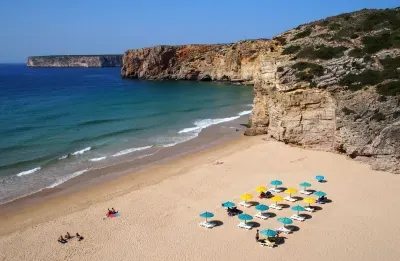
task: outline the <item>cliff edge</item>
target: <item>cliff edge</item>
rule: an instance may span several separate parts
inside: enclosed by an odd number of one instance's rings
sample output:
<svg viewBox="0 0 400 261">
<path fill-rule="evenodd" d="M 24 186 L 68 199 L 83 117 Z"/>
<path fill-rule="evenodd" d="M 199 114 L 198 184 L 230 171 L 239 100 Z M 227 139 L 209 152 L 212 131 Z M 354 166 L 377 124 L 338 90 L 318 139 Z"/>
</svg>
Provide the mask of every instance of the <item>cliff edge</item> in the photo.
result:
<svg viewBox="0 0 400 261">
<path fill-rule="evenodd" d="M 54 55 L 52 56 L 32 56 L 28 57 L 27 62 L 27 67 L 122 67 L 122 55 Z"/>
<path fill-rule="evenodd" d="M 369 163 L 374 169 L 400 173 L 400 8 L 381 10 L 364 10 L 345 14 L 302 25 L 279 35 L 270 40 L 265 39 L 242 41 L 232 44 L 207 45 L 163 46 L 126 51 L 123 58 L 122 76 L 143 79 L 168 79 L 224 81 L 254 84 L 254 107 L 246 135 L 266 134 L 273 139 L 302 147 L 335 152 L 345 154 L 354 159 Z"/>
</svg>

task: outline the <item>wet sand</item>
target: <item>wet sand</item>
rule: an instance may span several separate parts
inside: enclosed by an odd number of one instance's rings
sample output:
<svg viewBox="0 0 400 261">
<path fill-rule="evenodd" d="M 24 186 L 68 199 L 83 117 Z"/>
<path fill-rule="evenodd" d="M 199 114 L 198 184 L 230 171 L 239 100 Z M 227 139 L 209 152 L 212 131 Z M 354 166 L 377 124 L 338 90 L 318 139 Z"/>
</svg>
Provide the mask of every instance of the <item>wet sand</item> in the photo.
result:
<svg viewBox="0 0 400 261">
<path fill-rule="evenodd" d="M 14 211 L 0 217 L 0 260 L 261 260 L 266 258 L 274 260 L 379 260 L 398 260 L 400 252 L 396 242 L 400 242 L 400 227 L 397 223 L 399 197 L 397 192 L 400 176 L 388 173 L 370 170 L 369 166 L 332 153 L 312 151 L 290 147 L 281 143 L 266 141 L 261 137 L 241 137 L 152 166 L 107 182 L 55 197 L 35 205 Z M 278 217 L 289 217 L 294 213 L 289 208 L 297 203 L 284 203 L 286 208 L 280 211 L 270 210 L 275 216 L 267 220 L 253 220 L 256 228 L 248 231 L 235 227 L 239 222 L 238 217 L 228 217 L 220 204 L 227 199 L 238 203 L 240 195 L 247 192 L 256 196 L 254 189 L 260 185 L 268 186 L 269 180 L 278 179 L 283 180 L 283 187 L 299 188 L 298 184 L 306 180 L 314 185 L 310 189 L 327 191 L 330 204 L 318 205 L 319 210 L 310 214 L 305 222 L 295 222 L 296 232 L 284 237 L 284 243 L 273 249 L 262 247 L 255 241 L 255 229 L 275 228 L 279 228 Z M 214 213 L 218 226 L 212 229 L 202 228 L 197 224 L 203 220 L 198 215 L 206 210 Z M 86 238 L 80 242 L 76 239 L 64 245 L 57 242 L 57 238 L 68 231 L 74 233 L 79 232 Z M 121 216 L 113 219 L 103 219 L 108 207 L 114 207 L 120 210 Z M 318 173 L 324 173 L 327 183 L 317 183 L 313 177 Z M 246 209 L 239 207 L 246 213 L 253 215 L 258 212 L 254 208 Z M 270 204 L 271 200 L 254 197 L 254 201 Z M 217 161 L 224 163 L 216 165 Z"/>
</svg>

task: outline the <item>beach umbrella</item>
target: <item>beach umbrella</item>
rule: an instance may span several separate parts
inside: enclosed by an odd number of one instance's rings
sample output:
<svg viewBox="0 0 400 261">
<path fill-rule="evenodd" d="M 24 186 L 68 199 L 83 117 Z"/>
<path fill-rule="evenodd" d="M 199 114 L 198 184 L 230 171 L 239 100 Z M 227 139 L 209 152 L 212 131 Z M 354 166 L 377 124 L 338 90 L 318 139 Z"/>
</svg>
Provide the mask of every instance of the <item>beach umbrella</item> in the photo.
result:
<svg viewBox="0 0 400 261">
<path fill-rule="evenodd" d="M 318 175 L 315 177 L 318 182 L 320 182 L 325 179 L 324 176 L 320 175 Z"/>
<path fill-rule="evenodd" d="M 278 180 L 272 180 L 270 183 L 270 184 L 275 186 L 276 189 L 278 187 L 276 186 L 282 185 L 282 181 Z"/>
<path fill-rule="evenodd" d="M 240 220 L 244 220 L 246 224 L 246 221 L 251 220 L 254 218 L 250 215 L 246 214 L 239 214 L 238 217 Z"/>
<path fill-rule="evenodd" d="M 278 222 L 285 224 L 283 225 L 286 226 L 284 225 L 292 224 L 293 222 L 293 220 L 289 218 L 285 217 L 280 217 L 282 218 L 278 218 Z"/>
<path fill-rule="evenodd" d="M 278 204 L 278 202 L 283 200 L 284 199 L 280 196 L 275 196 L 269 199 L 277 203 L 275 204 Z"/>
<path fill-rule="evenodd" d="M 309 207 L 311 203 L 315 203 L 317 201 L 315 199 L 311 198 L 306 198 L 302 201 L 309 204 Z"/>
<path fill-rule="evenodd" d="M 277 235 L 276 231 L 269 229 L 265 229 L 267 230 L 261 230 L 259 233 L 265 236 L 269 237 L 273 237 Z"/>
<path fill-rule="evenodd" d="M 304 182 L 299 185 L 304 188 L 305 191 L 306 189 L 306 188 L 311 186 L 311 184 L 307 182 Z"/>
<path fill-rule="evenodd" d="M 202 217 L 206 219 L 206 223 L 207 222 L 207 218 L 215 217 L 214 216 L 214 214 L 210 212 L 203 212 L 205 213 L 201 213 L 200 216 L 201 217 Z"/>
<path fill-rule="evenodd" d="M 250 194 L 246 193 L 246 194 L 241 195 L 241 199 L 245 201 L 250 200 L 254 197 Z"/>
<path fill-rule="evenodd" d="M 258 204 L 260 205 L 256 205 L 255 208 L 256 209 L 260 211 L 265 211 L 269 209 L 269 207 L 263 204 Z"/>
<path fill-rule="evenodd" d="M 227 208 L 234 207 L 235 207 L 235 203 L 229 201 L 225 201 L 227 202 L 222 203 L 222 206 Z"/>
<path fill-rule="evenodd" d="M 256 191 L 256 192 L 262 193 L 260 192 L 266 192 L 267 190 L 267 188 L 263 186 L 260 186 L 255 189 Z"/>
<path fill-rule="evenodd" d="M 295 206 L 294 205 L 291 209 L 295 211 L 297 211 L 297 214 L 298 216 L 300 211 L 305 211 L 305 208 L 299 205 Z"/>
<path fill-rule="evenodd" d="M 293 188 L 289 188 L 285 190 L 285 193 L 288 193 L 290 196 L 291 198 L 291 194 L 293 194 L 297 193 L 297 190 Z"/>
<path fill-rule="evenodd" d="M 326 196 L 326 193 L 322 191 L 318 191 L 313 194 L 318 197 Z"/>
</svg>

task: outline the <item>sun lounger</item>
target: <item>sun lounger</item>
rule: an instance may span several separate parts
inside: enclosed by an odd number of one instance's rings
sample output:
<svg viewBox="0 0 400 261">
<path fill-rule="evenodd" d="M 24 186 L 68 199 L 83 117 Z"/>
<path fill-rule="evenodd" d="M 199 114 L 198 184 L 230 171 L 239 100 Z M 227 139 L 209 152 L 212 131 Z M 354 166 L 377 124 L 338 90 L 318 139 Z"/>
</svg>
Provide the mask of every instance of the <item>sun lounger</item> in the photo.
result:
<svg viewBox="0 0 400 261">
<path fill-rule="evenodd" d="M 253 227 L 252 226 L 243 222 L 241 222 L 237 225 L 239 228 L 243 228 L 249 230 Z"/>
<path fill-rule="evenodd" d="M 275 231 L 280 232 L 282 232 L 288 234 L 292 233 L 292 230 L 289 229 L 283 226 L 279 228 Z"/>
<path fill-rule="evenodd" d="M 289 196 L 288 196 L 284 198 L 286 201 L 295 202 L 298 200 L 295 198 L 293 198 Z"/>
<path fill-rule="evenodd" d="M 313 212 L 316 210 L 314 208 L 310 207 L 304 207 L 305 210 L 309 212 Z"/>
<path fill-rule="evenodd" d="M 269 207 L 276 210 L 282 210 L 283 209 L 282 206 L 275 204 L 271 204 Z"/>
<path fill-rule="evenodd" d="M 302 221 L 300 222 L 305 221 L 305 218 L 295 214 L 290 217 L 292 220 Z"/>
<path fill-rule="evenodd" d="M 312 192 L 307 190 L 300 190 L 299 193 L 303 194 L 308 195 L 312 194 Z"/>
<path fill-rule="evenodd" d="M 269 218 L 269 216 L 267 214 L 259 212 L 259 213 L 256 214 L 255 217 L 265 220 Z"/>
<path fill-rule="evenodd" d="M 283 190 L 284 189 L 276 188 L 270 188 L 272 189 L 268 189 L 268 191 L 277 193 L 281 193 Z"/>
<path fill-rule="evenodd" d="M 208 222 L 204 221 L 205 222 L 201 222 L 199 225 L 203 227 L 210 228 L 211 228 L 215 227 L 215 223 Z"/>
<path fill-rule="evenodd" d="M 249 208 L 253 205 L 244 201 L 243 201 L 238 204 L 244 207 Z"/>
<path fill-rule="evenodd" d="M 261 246 L 267 246 L 271 248 L 275 247 L 276 246 L 275 243 L 272 242 L 266 239 L 264 240 L 259 242 Z"/>
</svg>

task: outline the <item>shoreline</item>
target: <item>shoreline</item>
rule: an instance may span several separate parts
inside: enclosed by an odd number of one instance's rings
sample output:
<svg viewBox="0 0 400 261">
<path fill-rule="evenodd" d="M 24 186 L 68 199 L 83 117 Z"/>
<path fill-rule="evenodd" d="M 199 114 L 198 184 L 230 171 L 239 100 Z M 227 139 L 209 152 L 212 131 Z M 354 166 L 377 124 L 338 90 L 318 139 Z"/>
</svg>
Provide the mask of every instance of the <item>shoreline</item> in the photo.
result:
<svg viewBox="0 0 400 261">
<path fill-rule="evenodd" d="M 0 218 L 0 259 L 5 260 L 116 260 L 228 260 L 247 259 L 258 260 L 267 257 L 276 260 L 285 260 L 294 256 L 300 260 L 318 261 L 322 259 L 330 261 L 351 257 L 355 261 L 379 259 L 396 260 L 400 253 L 395 242 L 400 241 L 400 226 L 396 225 L 398 195 L 396 189 L 400 176 L 384 172 L 371 170 L 367 165 L 334 153 L 308 150 L 273 141 L 266 141 L 263 136 L 242 136 L 183 156 L 95 186 L 66 195 L 62 195 L 37 205 L 28 207 L 16 212 L 3 214 Z M 256 198 L 255 188 L 261 185 L 270 187 L 269 182 L 274 179 L 283 180 L 283 187 L 293 187 L 297 189 L 300 183 L 306 181 L 312 183 L 311 189 L 325 191 L 332 202 L 317 206 L 317 212 L 307 214 L 306 222 L 295 222 L 295 233 L 282 236 L 284 242 L 273 249 L 262 247 L 254 241 L 255 229 L 275 229 L 281 225 L 276 218 L 293 215 L 291 206 L 304 203 L 281 202 L 284 209 L 280 211 L 268 210 L 272 215 L 268 220 L 253 219 L 254 229 L 249 231 L 237 228 L 238 217 L 228 217 L 220 203 L 228 200 L 238 203 L 242 193 L 252 193 L 254 201 L 269 205 L 272 200 Z M 81 233 L 86 238 L 81 243 L 74 239 L 63 246 L 55 240 L 65 231 Z M 198 226 L 203 219 L 198 215 L 206 210 L 215 213 L 213 220 L 220 225 L 210 230 Z M 115 207 L 120 213 L 119 218 L 103 219 L 109 207 Z M 317 183 L 314 178 L 317 173 L 321 173 L 326 177 L 327 183 Z M 253 208 L 238 208 L 253 216 L 257 211 Z M 376 193 L 376 187 L 383 190 Z"/>
</svg>

